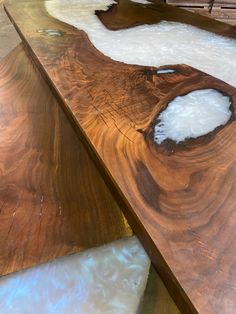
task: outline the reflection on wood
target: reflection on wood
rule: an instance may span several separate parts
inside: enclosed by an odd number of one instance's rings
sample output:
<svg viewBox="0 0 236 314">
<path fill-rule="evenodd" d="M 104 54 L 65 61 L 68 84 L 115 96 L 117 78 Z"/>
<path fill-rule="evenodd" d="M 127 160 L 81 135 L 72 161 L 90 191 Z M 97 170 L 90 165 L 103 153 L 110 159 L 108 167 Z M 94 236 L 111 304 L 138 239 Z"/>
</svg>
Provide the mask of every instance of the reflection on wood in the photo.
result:
<svg viewBox="0 0 236 314">
<path fill-rule="evenodd" d="M 235 136 L 236 132 L 234 118 L 236 99 L 236 90 L 227 84 L 185 65 L 175 66 L 176 72 L 171 74 L 156 75 L 156 69 L 152 67 L 133 66 L 115 62 L 99 53 L 91 44 L 85 33 L 49 17 L 41 2 L 8 4 L 6 8 L 28 46 L 38 65 L 64 102 L 64 109 L 77 125 L 78 131 L 83 135 L 115 194 L 125 206 L 124 210 L 132 226 L 138 235 L 172 295 L 178 303 L 184 313 L 190 312 L 213 313 L 232 313 L 236 306 L 235 288 L 236 274 L 235 263 L 236 239 L 235 235 L 236 225 L 236 188 L 235 181 L 236 165 L 234 157 L 236 149 Z M 233 102 L 233 117 L 227 125 L 206 136 L 197 140 L 190 140 L 178 146 L 167 143 L 160 146 L 154 145 L 151 137 L 153 121 L 161 110 L 165 108 L 170 100 L 178 95 L 182 95 L 199 88 L 215 88 L 230 96 Z M 103 22 L 114 29 L 127 27 L 144 23 L 152 23 L 162 19 L 172 20 L 189 23 L 199 27 L 236 38 L 235 28 L 176 8 L 149 4 L 146 8 L 140 4 L 121 1 L 118 7 L 113 7 L 108 14 L 103 14 Z M 40 29 L 51 29 L 63 31 L 65 36 L 49 36 L 35 31 L 35 24 Z"/>
<path fill-rule="evenodd" d="M 130 234 L 130 229 L 117 205 L 81 142 L 78 138 L 51 92 L 22 46 L 19 46 L 0 63 L 0 210 L 0 275 L 8 273 L 53 259 L 60 256 L 103 244 Z"/>
<path fill-rule="evenodd" d="M 178 309 L 169 294 L 166 288 L 157 273 L 153 266 L 151 266 L 147 285 L 140 307 L 138 314 L 178 314 L 180 313 Z"/>
<path fill-rule="evenodd" d="M 11 23 L 8 18 L 3 8 L 2 1 L 0 0 L 0 60 L 5 56 L 20 43 L 20 39 L 16 31 Z"/>
</svg>

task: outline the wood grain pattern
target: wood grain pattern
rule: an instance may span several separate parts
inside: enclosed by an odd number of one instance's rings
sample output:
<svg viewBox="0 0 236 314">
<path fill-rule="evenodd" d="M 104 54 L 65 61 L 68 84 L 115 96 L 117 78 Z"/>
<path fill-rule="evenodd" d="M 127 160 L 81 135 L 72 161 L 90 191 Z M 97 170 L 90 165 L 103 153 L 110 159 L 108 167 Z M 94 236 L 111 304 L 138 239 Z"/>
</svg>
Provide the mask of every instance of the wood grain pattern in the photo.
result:
<svg viewBox="0 0 236 314">
<path fill-rule="evenodd" d="M 34 66 L 24 47 L 20 45 L 0 63 L 0 275 L 2 275 L 54 259 L 54 258 L 103 244 L 122 237 L 130 235 L 131 231 L 121 212 L 84 147 L 66 118 L 54 96 Z"/>
<path fill-rule="evenodd" d="M 236 130 L 235 120 L 236 89 L 206 74 L 184 65 L 175 66 L 177 73 L 166 75 L 156 75 L 155 68 L 129 65 L 116 62 L 104 56 L 93 47 L 85 33 L 51 18 L 45 11 L 43 3 L 22 3 L 5 5 L 8 13 L 28 47 L 38 66 L 64 102 L 64 109 L 77 126 L 77 131 L 82 134 L 108 182 L 114 195 L 125 205 L 123 209 L 130 223 L 142 242 L 170 292 L 184 313 L 190 312 L 211 313 L 234 313 L 236 304 L 235 284 L 236 280 L 235 256 L 236 244 L 236 214 L 235 156 L 236 146 L 234 138 Z M 164 109 L 170 100 L 177 96 L 199 88 L 215 88 L 229 95 L 233 102 L 233 116 L 228 124 L 207 136 L 178 145 L 168 142 L 160 146 L 154 145 L 150 137 L 153 121 L 160 111 Z M 158 22 L 162 19 L 180 21 L 235 38 L 236 34 L 234 27 L 174 8 L 161 5 L 151 5 L 145 6 L 126 0 L 99 16 L 108 28 L 117 29 L 141 24 Z M 36 29 L 56 29 L 65 32 L 64 36 L 51 37 L 37 32 Z"/>
</svg>

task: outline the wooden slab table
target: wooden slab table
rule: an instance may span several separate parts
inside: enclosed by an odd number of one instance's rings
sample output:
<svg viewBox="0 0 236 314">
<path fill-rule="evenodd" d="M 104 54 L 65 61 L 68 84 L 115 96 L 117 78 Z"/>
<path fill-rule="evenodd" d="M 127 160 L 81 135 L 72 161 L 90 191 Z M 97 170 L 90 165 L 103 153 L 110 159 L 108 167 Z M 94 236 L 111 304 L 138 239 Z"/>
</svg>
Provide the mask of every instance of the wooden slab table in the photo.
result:
<svg viewBox="0 0 236 314">
<path fill-rule="evenodd" d="M 76 29 L 49 16 L 45 9 L 44 2 L 10 2 L 5 4 L 5 9 L 27 47 L 35 63 L 40 70 L 71 122 L 74 129 L 86 145 L 111 191 L 123 210 L 131 226 L 143 244 L 152 261 L 182 312 L 219 313 L 234 313 L 236 305 L 236 187 L 235 183 L 236 171 L 235 153 L 236 145 L 234 138 L 236 133 L 236 125 L 232 118 L 226 126 L 208 135 L 196 140 L 189 140 L 180 145 L 175 145 L 168 141 L 159 147 L 152 140 L 152 123 L 160 111 L 164 109 L 172 98 L 199 88 L 216 88 L 231 96 L 233 103 L 233 118 L 235 112 L 236 89 L 219 80 L 186 65 L 175 65 L 176 73 L 164 76 L 156 74 L 155 68 L 124 64 L 111 60 L 95 49 L 84 32 Z M 180 21 L 223 35 L 236 38 L 236 31 L 234 27 L 172 7 L 161 4 L 144 5 L 124 0 L 120 0 L 118 5 L 113 6 L 108 12 L 99 13 L 100 18 L 107 28 L 114 30 L 147 23 L 152 24 L 163 20 Z M 49 36 L 41 30 L 59 30 L 63 36 Z"/>
</svg>

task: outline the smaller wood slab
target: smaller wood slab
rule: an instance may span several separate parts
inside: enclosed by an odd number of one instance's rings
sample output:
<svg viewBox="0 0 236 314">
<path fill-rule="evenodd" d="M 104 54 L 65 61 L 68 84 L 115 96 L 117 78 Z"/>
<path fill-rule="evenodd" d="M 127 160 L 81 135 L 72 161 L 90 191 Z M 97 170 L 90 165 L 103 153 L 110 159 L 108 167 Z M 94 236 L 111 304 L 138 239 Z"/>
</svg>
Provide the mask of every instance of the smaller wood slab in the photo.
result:
<svg viewBox="0 0 236 314">
<path fill-rule="evenodd" d="M 119 208 L 83 145 L 79 139 L 49 88 L 34 65 L 24 46 L 21 44 L 0 62 L 0 276 L 55 259 L 57 257 L 77 252 L 115 240 L 132 234 L 131 230 Z"/>
</svg>

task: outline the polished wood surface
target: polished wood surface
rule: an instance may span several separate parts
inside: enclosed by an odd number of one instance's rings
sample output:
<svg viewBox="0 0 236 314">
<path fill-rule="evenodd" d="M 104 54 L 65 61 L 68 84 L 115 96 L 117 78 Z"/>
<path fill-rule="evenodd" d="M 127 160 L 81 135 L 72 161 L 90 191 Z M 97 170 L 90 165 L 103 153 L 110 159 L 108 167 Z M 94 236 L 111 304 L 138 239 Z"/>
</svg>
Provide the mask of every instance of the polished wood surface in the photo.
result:
<svg viewBox="0 0 236 314">
<path fill-rule="evenodd" d="M 46 13 L 43 3 L 21 3 L 17 2 L 4 6 L 27 46 L 35 61 L 50 85 L 56 92 L 62 101 L 62 106 L 76 129 L 84 139 L 113 193 L 120 203 L 132 227 L 139 237 L 169 290 L 183 312 L 218 313 L 233 313 L 236 306 L 235 284 L 236 280 L 235 256 L 236 244 L 235 232 L 236 228 L 236 214 L 235 157 L 236 146 L 234 138 L 236 132 L 234 120 L 236 89 L 210 76 L 185 65 L 171 66 L 177 72 L 170 75 L 156 75 L 156 68 L 122 64 L 107 58 L 93 47 L 85 33 L 52 18 Z M 165 108 L 172 98 L 200 88 L 215 88 L 231 96 L 233 103 L 233 115 L 229 123 L 206 136 L 177 145 L 169 141 L 158 147 L 152 140 L 153 122 L 159 112 Z M 107 13 L 97 13 L 108 28 L 119 29 L 145 23 L 153 23 L 164 19 L 185 22 L 224 35 L 236 38 L 236 32 L 234 27 L 165 5 L 143 5 L 122 0 L 117 7 L 113 6 Z M 64 35 L 55 37 L 40 33 L 39 29 L 51 29 L 63 31 Z"/>
<path fill-rule="evenodd" d="M 24 47 L 20 45 L 0 62 L 0 276 L 28 267 L 51 260 L 57 257 L 94 247 L 131 234 L 131 230 L 94 164 L 47 85 L 33 64 Z"/>
</svg>

